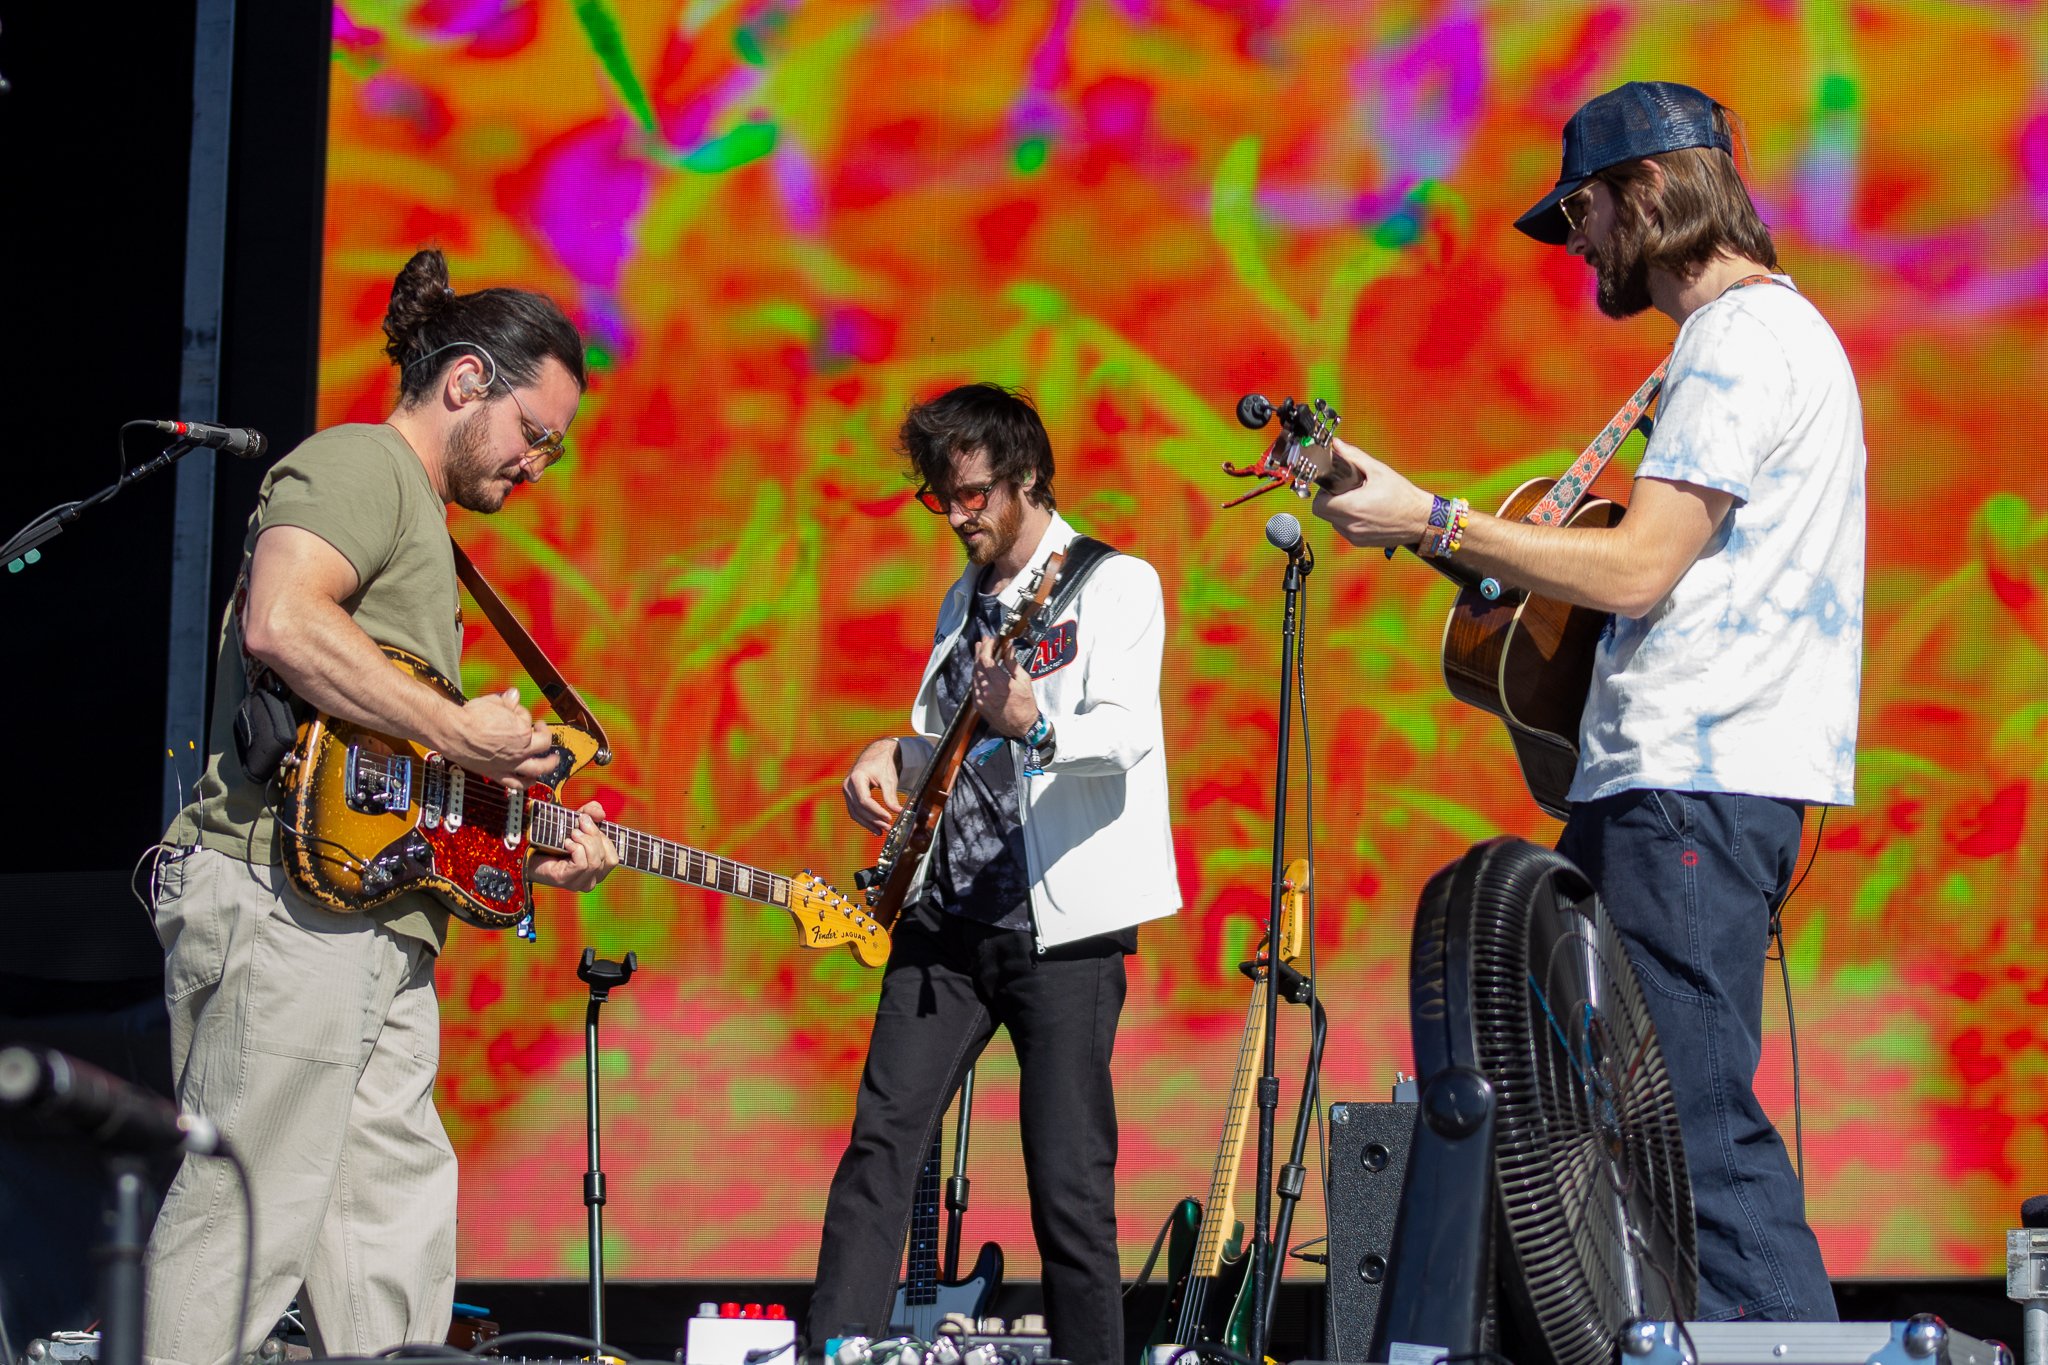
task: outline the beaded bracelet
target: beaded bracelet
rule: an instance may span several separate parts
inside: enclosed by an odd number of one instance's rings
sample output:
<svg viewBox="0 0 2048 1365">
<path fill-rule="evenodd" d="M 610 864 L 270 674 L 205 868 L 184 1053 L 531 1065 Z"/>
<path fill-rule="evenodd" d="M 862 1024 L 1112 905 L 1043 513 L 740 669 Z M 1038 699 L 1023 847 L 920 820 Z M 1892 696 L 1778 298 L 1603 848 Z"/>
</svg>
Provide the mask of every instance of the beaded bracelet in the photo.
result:
<svg viewBox="0 0 2048 1365">
<path fill-rule="evenodd" d="M 1470 505 L 1466 499 L 1459 498 L 1452 500 L 1450 526 L 1441 539 L 1440 555 L 1448 559 L 1462 546 L 1462 539 L 1468 524 L 1470 515 Z"/>
</svg>

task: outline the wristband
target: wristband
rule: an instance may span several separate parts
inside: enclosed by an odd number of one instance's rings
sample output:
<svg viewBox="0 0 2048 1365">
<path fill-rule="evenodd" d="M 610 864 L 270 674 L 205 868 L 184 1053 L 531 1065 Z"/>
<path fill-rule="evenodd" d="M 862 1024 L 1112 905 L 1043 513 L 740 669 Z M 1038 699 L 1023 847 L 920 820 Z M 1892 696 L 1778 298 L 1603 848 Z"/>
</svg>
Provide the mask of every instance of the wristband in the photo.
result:
<svg viewBox="0 0 2048 1365">
<path fill-rule="evenodd" d="M 1042 747 L 1052 731 L 1052 724 L 1042 712 L 1023 737 L 1023 741 L 1027 747 L 1034 749 Z"/>
</svg>

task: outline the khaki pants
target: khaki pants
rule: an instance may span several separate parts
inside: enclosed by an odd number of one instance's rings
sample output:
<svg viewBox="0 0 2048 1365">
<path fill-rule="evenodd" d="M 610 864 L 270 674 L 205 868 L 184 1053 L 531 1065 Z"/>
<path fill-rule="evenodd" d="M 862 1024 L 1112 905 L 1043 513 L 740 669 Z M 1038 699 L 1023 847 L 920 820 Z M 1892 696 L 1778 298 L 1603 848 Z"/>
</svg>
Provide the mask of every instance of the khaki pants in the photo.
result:
<svg viewBox="0 0 2048 1365">
<path fill-rule="evenodd" d="M 239 1352 L 252 1351 L 298 1294 L 315 1355 L 368 1355 L 405 1342 L 442 1342 L 449 1327 L 454 1286 L 456 1171 L 454 1154 L 432 1101 L 440 1042 L 433 952 L 419 941 L 394 935 L 364 916 L 333 914 L 296 896 L 277 867 L 257 867 L 210 849 L 167 851 L 159 868 L 155 926 L 165 949 L 174 1074 L 181 1106 L 215 1121 L 249 1167 L 255 1213 L 251 1315 L 240 1327 Z M 148 1248 L 145 1354 L 151 1365 L 213 1365 L 229 1356 L 248 1236 L 232 1170 L 221 1160 L 191 1157 L 171 1185 Z"/>
</svg>

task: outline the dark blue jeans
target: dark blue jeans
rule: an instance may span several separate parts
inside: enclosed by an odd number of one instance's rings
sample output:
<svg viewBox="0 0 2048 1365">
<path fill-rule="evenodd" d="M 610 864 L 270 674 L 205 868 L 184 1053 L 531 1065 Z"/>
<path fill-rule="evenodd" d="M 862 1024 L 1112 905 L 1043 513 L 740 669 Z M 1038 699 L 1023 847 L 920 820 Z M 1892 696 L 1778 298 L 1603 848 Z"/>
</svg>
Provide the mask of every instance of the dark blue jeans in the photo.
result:
<svg viewBox="0 0 2048 1365">
<path fill-rule="evenodd" d="M 1815 1236 L 1805 1218 L 1803 1189 L 1780 1137 L 1752 1088 L 1761 1058 L 1762 1002 L 1770 912 L 1786 893 L 1797 862 L 1804 807 L 1798 803 L 1737 794 L 1636 790 L 1575 806 L 1557 848 L 1587 873 L 1629 949 L 1673 1082 L 1699 1225 L 1699 1319 L 1836 1320 L 1837 1311 Z"/>
</svg>

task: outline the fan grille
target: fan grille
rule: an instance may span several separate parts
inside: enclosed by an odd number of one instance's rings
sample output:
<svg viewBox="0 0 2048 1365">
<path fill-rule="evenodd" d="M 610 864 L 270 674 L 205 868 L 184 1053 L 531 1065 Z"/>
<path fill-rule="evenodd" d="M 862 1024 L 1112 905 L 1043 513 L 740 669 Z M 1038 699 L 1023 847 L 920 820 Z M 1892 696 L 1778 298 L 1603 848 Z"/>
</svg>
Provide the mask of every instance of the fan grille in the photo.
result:
<svg viewBox="0 0 2048 1365">
<path fill-rule="evenodd" d="M 1556 1365 L 1610 1365 L 1621 1326 L 1631 1317 L 1684 1318 L 1694 1311 L 1697 1276 L 1693 1209 L 1670 1079 L 1636 978 L 1612 922 L 1580 872 L 1562 856 L 1516 840 L 1481 846 L 1471 901 L 1475 1038 L 1478 1061 L 1496 1089 L 1496 1175 L 1507 1236 L 1506 1280 Z"/>
</svg>

